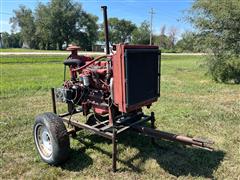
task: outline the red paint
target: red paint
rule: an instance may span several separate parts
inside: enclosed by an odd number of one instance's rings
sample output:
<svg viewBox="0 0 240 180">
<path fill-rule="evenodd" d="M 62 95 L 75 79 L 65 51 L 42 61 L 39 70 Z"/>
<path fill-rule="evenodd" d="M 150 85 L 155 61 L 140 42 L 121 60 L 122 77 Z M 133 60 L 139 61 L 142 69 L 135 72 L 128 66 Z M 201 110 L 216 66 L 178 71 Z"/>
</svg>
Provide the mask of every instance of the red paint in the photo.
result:
<svg viewBox="0 0 240 180">
<path fill-rule="evenodd" d="M 100 115 L 109 114 L 109 122 L 113 123 L 115 110 L 117 112 L 122 112 L 126 113 L 134 111 L 139 110 L 144 106 L 150 106 L 153 102 L 157 101 L 157 96 L 156 98 L 148 99 L 142 102 L 131 105 L 127 107 L 126 101 L 125 64 L 124 57 L 124 53 L 126 49 L 158 49 L 158 46 L 138 45 L 128 45 L 120 44 L 116 46 L 116 53 L 112 55 L 105 56 L 100 56 L 94 59 L 89 59 L 89 57 L 77 55 L 76 49 L 71 49 L 72 51 L 71 58 L 75 58 L 80 60 L 84 60 L 85 64 L 86 65 L 74 67 L 70 67 L 71 76 L 83 78 L 83 77 L 88 76 L 89 78 L 89 86 L 91 91 L 87 98 L 85 102 L 79 102 L 82 106 L 84 111 L 84 115 L 88 114 L 91 108 L 95 113 Z M 107 75 L 113 78 L 113 95 L 115 109 L 105 105 L 110 103 L 106 100 L 110 93 L 110 86 L 109 81 L 106 80 Z M 112 65 L 112 69 L 108 70 L 108 61 L 100 61 L 104 58 L 111 60 Z M 76 82 L 79 86 L 79 87 L 83 88 L 82 81 Z M 104 92 L 104 96 L 93 91 L 100 91 Z M 103 106 L 101 106 L 102 102 L 106 104 Z M 98 76 L 95 78 L 96 74 Z"/>
<path fill-rule="evenodd" d="M 104 108 L 103 108 L 99 106 L 100 107 L 93 107 L 95 113 L 100 115 L 104 115 L 108 113 L 108 109 Z"/>
</svg>

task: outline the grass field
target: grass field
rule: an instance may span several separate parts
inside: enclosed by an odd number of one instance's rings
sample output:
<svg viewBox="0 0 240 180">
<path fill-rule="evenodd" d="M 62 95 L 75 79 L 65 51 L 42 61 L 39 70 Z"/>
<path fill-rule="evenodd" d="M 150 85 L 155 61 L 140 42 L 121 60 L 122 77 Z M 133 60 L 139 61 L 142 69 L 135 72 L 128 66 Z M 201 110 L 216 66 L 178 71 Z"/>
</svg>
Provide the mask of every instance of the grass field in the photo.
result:
<svg viewBox="0 0 240 180">
<path fill-rule="evenodd" d="M 111 165 L 111 142 L 95 135 L 83 131 L 78 133 L 77 139 L 71 139 L 71 159 L 61 166 L 57 167 L 50 166 L 42 162 L 35 149 L 32 134 L 32 129 L 34 118 L 37 114 L 51 110 L 51 100 L 49 89 L 61 85 L 63 76 L 63 68 L 62 61 L 65 56 L 3 56 L 0 63 L 1 75 L 1 87 L 0 98 L 1 102 L 0 133 L 0 179 L 66 179 L 70 178 L 89 179 L 200 179 L 208 178 L 213 179 L 240 179 L 240 86 L 215 83 L 205 74 L 205 70 L 199 65 L 204 61 L 201 56 L 163 56 L 162 67 L 161 97 L 158 102 L 153 105 L 150 110 L 145 110 L 146 114 L 153 110 L 156 115 L 156 122 L 157 128 L 166 131 L 185 134 L 192 136 L 204 136 L 215 141 L 215 152 L 209 152 L 166 141 L 157 141 L 158 147 L 151 144 L 149 138 L 128 132 L 119 138 L 118 173 L 108 172 Z"/>
<path fill-rule="evenodd" d="M 0 52 L 50 52 L 47 50 L 38 50 L 32 49 L 18 48 L 2 48 L 1 47 Z M 60 52 L 57 50 L 50 50 L 53 52 Z"/>
<path fill-rule="evenodd" d="M 1 47 L 0 52 L 63 52 L 59 50 L 38 50 L 34 49 L 20 48 L 2 48 Z"/>
</svg>

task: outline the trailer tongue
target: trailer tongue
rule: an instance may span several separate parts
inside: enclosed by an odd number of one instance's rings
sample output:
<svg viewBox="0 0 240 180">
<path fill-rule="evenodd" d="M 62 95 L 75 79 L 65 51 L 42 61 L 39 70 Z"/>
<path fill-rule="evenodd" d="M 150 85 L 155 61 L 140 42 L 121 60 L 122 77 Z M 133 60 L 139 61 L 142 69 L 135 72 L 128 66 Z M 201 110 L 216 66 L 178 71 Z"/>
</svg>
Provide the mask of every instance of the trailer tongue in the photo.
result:
<svg viewBox="0 0 240 180">
<path fill-rule="evenodd" d="M 213 146 L 214 142 L 206 139 L 204 138 L 193 138 L 182 135 L 179 135 L 167 132 L 157 130 L 139 125 L 136 125 L 132 127 L 133 130 L 141 134 L 142 134 L 146 135 L 150 137 L 164 139 L 166 140 L 179 142 L 193 147 L 201 148 L 206 150 L 213 151 L 212 144 Z"/>
</svg>

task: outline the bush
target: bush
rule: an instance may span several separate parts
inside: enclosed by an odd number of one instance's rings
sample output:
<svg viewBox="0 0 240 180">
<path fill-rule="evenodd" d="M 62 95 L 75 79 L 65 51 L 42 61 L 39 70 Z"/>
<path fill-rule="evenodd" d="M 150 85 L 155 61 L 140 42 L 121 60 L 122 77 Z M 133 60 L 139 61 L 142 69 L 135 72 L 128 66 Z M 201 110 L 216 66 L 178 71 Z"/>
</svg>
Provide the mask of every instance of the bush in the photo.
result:
<svg viewBox="0 0 240 180">
<path fill-rule="evenodd" d="M 180 53 L 182 52 L 176 49 L 166 49 L 160 48 L 161 52 L 164 53 Z"/>
<path fill-rule="evenodd" d="M 212 76 L 216 81 L 225 82 L 240 83 L 240 44 L 239 40 L 240 36 L 239 30 L 240 24 L 240 0 L 223 0 L 211 1 L 201 0 L 197 0 L 192 3 L 192 7 L 190 8 L 188 18 L 187 16 L 188 21 L 194 25 L 197 31 L 198 36 L 201 41 L 202 45 L 201 45 L 206 51 L 211 50 L 209 51 L 214 55 L 209 58 L 208 64 L 209 66 L 209 71 Z"/>
<path fill-rule="evenodd" d="M 212 76 L 215 81 L 227 83 L 235 83 L 240 84 L 240 59 L 239 57 L 227 54 L 216 54 L 208 57 L 207 61 L 208 69 L 209 74 Z"/>
</svg>

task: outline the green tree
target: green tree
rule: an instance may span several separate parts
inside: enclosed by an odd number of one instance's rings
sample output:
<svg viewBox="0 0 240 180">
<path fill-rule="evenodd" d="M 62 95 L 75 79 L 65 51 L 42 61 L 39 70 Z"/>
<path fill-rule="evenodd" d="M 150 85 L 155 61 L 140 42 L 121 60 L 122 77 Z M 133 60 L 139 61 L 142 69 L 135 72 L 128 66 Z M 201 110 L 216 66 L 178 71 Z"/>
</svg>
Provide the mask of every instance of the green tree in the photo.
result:
<svg viewBox="0 0 240 180">
<path fill-rule="evenodd" d="M 197 34 L 193 32 L 188 31 L 184 32 L 181 36 L 181 38 L 176 44 L 176 49 L 180 52 L 201 52 L 201 41 L 200 43 L 199 38 Z"/>
<path fill-rule="evenodd" d="M 153 37 L 154 45 L 158 45 L 162 52 L 176 52 L 176 42 L 177 28 L 173 27 L 170 28 L 166 34 L 166 27 L 164 24 L 160 29 L 160 35 L 154 35 Z"/>
<path fill-rule="evenodd" d="M 145 21 L 143 22 L 142 22 L 140 26 L 136 29 L 133 31 L 132 36 L 132 43 L 135 44 L 145 44 L 145 45 L 149 44 L 150 27 L 150 26 L 149 22 Z"/>
<path fill-rule="evenodd" d="M 10 42 L 11 44 L 10 39 L 10 34 L 6 32 L 3 32 L 2 34 L 2 38 L 3 48 L 9 48 L 10 46 Z"/>
<path fill-rule="evenodd" d="M 153 36 L 154 44 L 159 46 L 159 48 L 163 51 L 168 50 L 171 48 L 169 47 L 171 43 L 170 44 L 170 40 L 169 38 L 166 34 L 166 27 L 164 24 L 160 29 L 160 35 L 155 35 Z"/>
<path fill-rule="evenodd" d="M 131 35 L 134 30 L 135 28 L 136 30 L 136 25 L 134 24 L 130 21 L 124 19 L 120 19 L 113 17 L 115 18 L 110 18 L 108 19 L 109 31 L 109 35 L 110 41 L 112 44 L 123 43 L 130 42 L 131 40 Z M 100 36 L 100 40 L 104 41 L 104 28 L 102 23 L 101 27 Z"/>
<path fill-rule="evenodd" d="M 169 48 L 170 42 L 169 37 L 166 35 L 164 35 L 160 34 L 159 36 L 155 35 L 154 38 L 154 44 L 159 46 L 159 48 L 164 49 L 169 49 L 170 47 Z"/>
<path fill-rule="evenodd" d="M 92 46 L 98 39 L 98 24 L 97 26 L 98 17 L 88 13 L 84 12 L 83 11 L 77 22 L 78 24 L 76 31 L 74 33 L 74 37 L 72 37 L 70 41 L 75 42 L 80 45 L 83 50 L 91 50 Z"/>
<path fill-rule="evenodd" d="M 30 48 L 34 48 L 36 47 L 35 34 L 35 29 L 36 29 L 34 21 L 34 17 L 32 12 L 31 9 L 27 8 L 24 6 L 20 6 L 19 9 L 15 10 L 14 11 L 15 16 L 9 19 L 12 24 L 12 28 L 15 29 L 18 25 L 21 29 L 21 37 L 24 43 L 26 43 Z"/>
<path fill-rule="evenodd" d="M 38 40 L 38 45 L 39 49 L 47 49 L 45 50 L 51 49 L 51 44 L 53 44 L 52 34 L 51 27 L 52 26 L 51 23 L 50 9 L 48 6 L 41 3 L 39 3 L 36 9 L 35 16 L 36 31 L 35 33 Z"/>
<path fill-rule="evenodd" d="M 52 0 L 48 5 L 50 12 L 49 17 L 50 15 L 50 26 L 51 38 L 56 45 L 57 43 L 57 48 L 61 50 L 64 43 L 65 42 L 68 44 L 72 35 L 73 35 L 75 30 L 76 30 L 76 26 L 78 19 L 82 12 L 82 8 L 80 4 L 78 3 L 74 3 L 70 0 Z"/>
<path fill-rule="evenodd" d="M 69 0 L 52 0 L 46 4 L 39 3 L 34 13 L 29 9 L 21 5 L 19 9 L 14 11 L 15 16 L 10 19 L 14 27 L 19 26 L 20 28 L 21 36 L 25 43 L 27 43 L 31 48 L 50 49 L 62 49 L 63 45 L 64 44 L 68 45 L 69 43 L 74 42 L 78 43 L 83 49 L 90 50 L 93 43 L 97 41 L 98 35 L 98 27 L 97 22 L 98 18 L 84 11 L 80 3 Z"/>
<path fill-rule="evenodd" d="M 166 27 L 164 24 L 161 28 L 159 37 L 158 37 L 153 38 L 155 39 L 155 44 L 156 44 L 158 45 L 160 49 L 167 49 L 168 47 L 169 42 L 169 38 L 167 37 L 165 33 L 166 29 Z"/>
<path fill-rule="evenodd" d="M 174 49 L 174 48 L 176 41 L 177 31 L 178 31 L 176 27 L 171 27 L 169 30 L 168 35 L 169 33 L 168 39 L 169 37 L 169 47 L 170 49 Z"/>
<path fill-rule="evenodd" d="M 220 0 L 216 1 L 197 0 L 193 4 L 190 10 L 189 9 L 190 15 L 186 18 L 198 29 L 198 33 L 204 43 L 206 49 L 210 50 L 211 55 L 208 59 L 208 66 L 209 72 L 216 81 L 220 81 L 225 82 L 233 81 L 236 83 L 240 83 L 240 1 L 236 0 Z"/>
<path fill-rule="evenodd" d="M 21 34 L 19 32 L 17 33 L 11 33 L 10 38 L 10 43 L 11 41 L 10 45 L 12 45 L 9 47 L 16 48 L 20 48 L 21 47 L 23 42 L 22 42 L 21 38 Z"/>
<path fill-rule="evenodd" d="M 38 7 L 37 26 L 37 30 L 39 26 L 39 32 L 42 32 L 41 38 L 43 36 L 45 40 L 44 40 L 48 45 L 54 44 L 51 46 L 57 46 L 58 49 L 62 49 L 62 45 L 65 43 L 67 45 L 70 43 L 74 42 L 80 45 L 82 49 L 87 50 L 91 50 L 92 43 L 96 42 L 98 36 L 97 32 L 98 28 L 97 22 L 98 18 L 84 11 L 80 3 L 69 0 L 53 0 L 45 6 L 40 4 Z"/>
<path fill-rule="evenodd" d="M 20 33 L 14 33 L 10 34 L 6 32 L 3 32 L 2 35 L 3 48 L 20 48 L 22 45 L 21 36 L 20 38 Z"/>
</svg>

